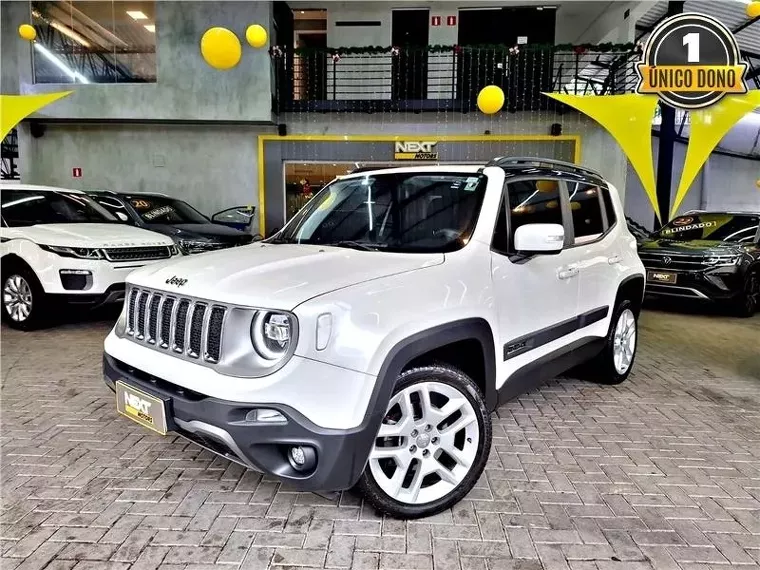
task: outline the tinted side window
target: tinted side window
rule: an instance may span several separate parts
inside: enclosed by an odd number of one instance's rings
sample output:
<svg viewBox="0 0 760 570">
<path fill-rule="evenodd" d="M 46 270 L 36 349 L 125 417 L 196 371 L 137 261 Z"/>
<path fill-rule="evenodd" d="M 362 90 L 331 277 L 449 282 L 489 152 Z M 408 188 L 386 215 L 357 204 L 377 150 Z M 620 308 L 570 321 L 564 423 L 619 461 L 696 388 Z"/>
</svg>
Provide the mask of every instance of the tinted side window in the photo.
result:
<svg viewBox="0 0 760 570">
<path fill-rule="evenodd" d="M 568 183 L 569 199 L 573 223 L 576 244 L 592 241 L 600 236 L 605 231 L 599 196 L 600 189 L 596 186 L 582 183 Z"/>
<path fill-rule="evenodd" d="M 532 180 L 515 182 L 508 185 L 508 189 L 510 216 L 510 243 L 514 243 L 514 235 L 517 228 L 523 225 L 537 223 L 563 224 L 560 194 L 560 182 L 553 180 Z"/>
<path fill-rule="evenodd" d="M 607 188 L 601 188 L 602 196 L 604 202 L 607 218 L 608 227 L 612 227 L 616 223 L 617 219 L 611 197 L 610 192 Z"/>
</svg>

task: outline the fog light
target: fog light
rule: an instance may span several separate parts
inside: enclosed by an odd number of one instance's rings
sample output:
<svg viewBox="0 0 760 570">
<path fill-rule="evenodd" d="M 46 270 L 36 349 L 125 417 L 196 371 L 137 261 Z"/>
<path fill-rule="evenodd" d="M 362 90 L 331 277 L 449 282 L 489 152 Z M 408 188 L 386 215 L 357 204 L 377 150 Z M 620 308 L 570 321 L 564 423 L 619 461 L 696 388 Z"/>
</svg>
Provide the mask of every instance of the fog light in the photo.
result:
<svg viewBox="0 0 760 570">
<path fill-rule="evenodd" d="M 287 419 L 279 411 L 271 409 L 252 409 L 246 415 L 246 421 L 252 422 L 276 424 L 279 423 L 287 423 Z"/>
<path fill-rule="evenodd" d="M 305 464 L 306 460 L 305 454 L 303 448 L 299 446 L 291 447 L 290 451 L 291 457 L 297 465 L 302 466 Z"/>
<path fill-rule="evenodd" d="M 307 472 L 313 470 L 316 465 L 316 453 L 313 447 L 296 445 L 289 447 L 287 454 L 289 462 L 292 468 L 300 472 Z"/>
</svg>

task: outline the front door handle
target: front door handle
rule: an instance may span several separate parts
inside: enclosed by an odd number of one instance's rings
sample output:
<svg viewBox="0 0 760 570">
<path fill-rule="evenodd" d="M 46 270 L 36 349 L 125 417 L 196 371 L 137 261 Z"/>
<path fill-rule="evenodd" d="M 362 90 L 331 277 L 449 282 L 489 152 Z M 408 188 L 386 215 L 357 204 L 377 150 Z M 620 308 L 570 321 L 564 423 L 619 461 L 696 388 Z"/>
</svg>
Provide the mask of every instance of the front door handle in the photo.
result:
<svg viewBox="0 0 760 570">
<path fill-rule="evenodd" d="M 617 255 L 616 255 L 609 258 L 608 259 L 608 263 L 611 265 L 616 264 L 621 262 L 622 260 L 621 256 Z"/>
<path fill-rule="evenodd" d="M 577 267 L 573 266 L 566 267 L 568 268 L 563 269 L 558 272 L 558 278 L 564 280 L 572 278 L 578 275 L 579 271 Z"/>
</svg>

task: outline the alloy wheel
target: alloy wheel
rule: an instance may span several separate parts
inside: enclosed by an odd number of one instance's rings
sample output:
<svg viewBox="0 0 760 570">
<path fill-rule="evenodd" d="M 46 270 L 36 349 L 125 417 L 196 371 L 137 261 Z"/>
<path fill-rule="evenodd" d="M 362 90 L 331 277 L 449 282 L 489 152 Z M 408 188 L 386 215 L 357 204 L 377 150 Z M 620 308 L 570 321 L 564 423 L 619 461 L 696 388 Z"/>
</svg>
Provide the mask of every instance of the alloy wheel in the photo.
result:
<svg viewBox="0 0 760 570">
<path fill-rule="evenodd" d="M 635 353 L 637 336 L 636 329 L 636 320 L 633 313 L 630 309 L 626 309 L 620 313 L 616 326 L 614 334 L 613 355 L 614 365 L 618 374 L 625 374 L 630 367 Z"/>
<path fill-rule="evenodd" d="M 464 480 L 475 462 L 480 438 L 480 431 L 477 414 L 469 399 L 454 386 L 434 381 L 424 381 L 407 387 L 393 396 L 369 458 L 369 466 L 373 477 L 381 489 L 391 498 L 402 503 L 417 505 L 435 501 L 449 494 Z"/>
<path fill-rule="evenodd" d="M 745 302 L 747 311 L 753 312 L 760 302 L 760 274 L 757 272 L 753 272 L 747 278 L 745 286 Z"/>
<path fill-rule="evenodd" d="M 33 301 L 31 289 L 27 281 L 20 275 L 14 274 L 6 279 L 3 290 L 3 305 L 10 318 L 17 322 L 22 322 L 28 319 L 29 315 L 31 314 Z"/>
</svg>

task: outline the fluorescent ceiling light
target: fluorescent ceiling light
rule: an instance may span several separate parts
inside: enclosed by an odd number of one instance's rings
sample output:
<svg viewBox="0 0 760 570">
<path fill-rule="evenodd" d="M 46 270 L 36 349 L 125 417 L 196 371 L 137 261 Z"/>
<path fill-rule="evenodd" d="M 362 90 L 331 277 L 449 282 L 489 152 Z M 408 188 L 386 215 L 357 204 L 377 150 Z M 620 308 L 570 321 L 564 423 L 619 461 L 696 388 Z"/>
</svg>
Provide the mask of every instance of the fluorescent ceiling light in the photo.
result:
<svg viewBox="0 0 760 570">
<path fill-rule="evenodd" d="M 155 24 L 147 24 L 143 26 L 146 30 L 152 33 L 155 33 Z"/>
<path fill-rule="evenodd" d="M 53 28 L 84 46 L 85 47 L 91 47 L 91 44 L 75 31 L 60 23 L 53 20 L 50 24 Z"/>
<path fill-rule="evenodd" d="M 126 13 L 135 20 L 144 20 L 148 19 L 147 15 L 146 15 L 141 11 L 137 10 L 139 11 L 127 11 Z"/>
<path fill-rule="evenodd" d="M 35 41 L 34 47 L 48 59 L 52 63 L 71 78 L 85 84 L 90 82 L 81 73 L 74 71 L 70 68 L 55 55 L 39 43 Z"/>
</svg>

